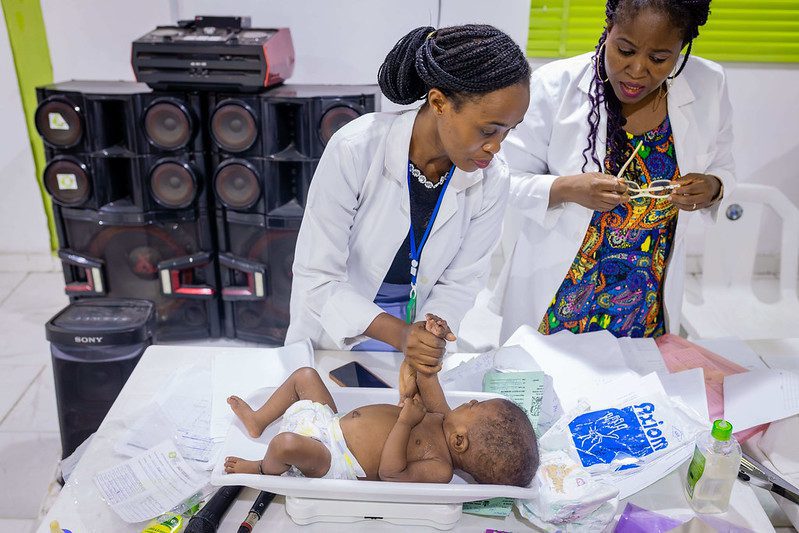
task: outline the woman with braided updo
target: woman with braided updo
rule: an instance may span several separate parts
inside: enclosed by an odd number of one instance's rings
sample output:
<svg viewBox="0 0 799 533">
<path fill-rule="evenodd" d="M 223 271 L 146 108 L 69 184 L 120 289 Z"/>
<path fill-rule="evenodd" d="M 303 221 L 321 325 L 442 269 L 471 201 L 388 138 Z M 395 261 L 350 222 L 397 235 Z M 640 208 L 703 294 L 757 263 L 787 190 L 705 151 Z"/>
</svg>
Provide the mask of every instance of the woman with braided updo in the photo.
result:
<svg viewBox="0 0 799 533">
<path fill-rule="evenodd" d="M 378 71 L 379 84 L 386 98 L 401 105 L 421 101 L 419 108 L 399 113 L 373 113 L 358 118 L 340 129 L 327 145 L 312 182 L 296 247 L 291 298 L 291 320 L 286 343 L 309 337 L 317 348 L 346 349 L 359 344 L 361 349 L 402 351 L 411 366 L 427 374 L 438 371 L 446 340 L 456 338 L 448 328 L 440 329 L 445 320 L 454 331 L 486 281 L 491 253 L 499 239 L 508 190 L 508 166 L 496 155 L 507 133 L 523 119 L 529 100 L 529 66 L 519 46 L 502 31 L 487 25 L 467 25 L 438 29 L 424 27 L 415 29 L 397 42 Z M 440 316 L 437 328 L 424 329 L 427 314 Z"/>
<path fill-rule="evenodd" d="M 683 291 L 686 225 L 696 211 L 710 222 L 715 219 L 725 183 L 729 187 L 733 178 L 731 111 L 724 73 L 719 65 L 691 55 L 692 44 L 710 14 L 710 0 L 606 0 L 606 25 L 594 52 L 542 66 L 531 77 L 531 103 L 523 124 L 507 139 L 506 154 L 511 170 L 510 204 L 522 215 L 522 229 L 494 296 L 503 318 L 501 338 L 503 342 L 519 327 L 526 324 L 545 334 L 566 330 L 579 333 L 606 329 L 617 336 L 654 337 L 670 331 L 678 332 Z"/>
</svg>

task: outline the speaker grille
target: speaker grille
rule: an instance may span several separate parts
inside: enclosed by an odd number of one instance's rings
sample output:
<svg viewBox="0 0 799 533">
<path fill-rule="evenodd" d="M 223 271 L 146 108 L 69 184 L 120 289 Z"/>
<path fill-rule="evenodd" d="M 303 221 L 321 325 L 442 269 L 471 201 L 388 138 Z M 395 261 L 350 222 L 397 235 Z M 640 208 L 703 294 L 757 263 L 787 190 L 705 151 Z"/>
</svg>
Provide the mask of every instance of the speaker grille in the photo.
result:
<svg viewBox="0 0 799 533">
<path fill-rule="evenodd" d="M 87 167 L 77 159 L 66 157 L 57 157 L 48 164 L 44 171 L 44 183 L 46 189 L 56 203 L 67 206 L 79 206 L 88 200 L 92 191 Z"/>
<path fill-rule="evenodd" d="M 197 189 L 196 178 L 189 165 L 168 161 L 155 164 L 150 174 L 150 182 L 151 192 L 155 200 L 161 205 L 167 208 L 176 209 L 187 207 L 195 200 Z"/>
<path fill-rule="evenodd" d="M 165 150 L 175 150 L 185 147 L 190 141 L 193 131 L 193 127 L 191 117 L 186 107 L 176 100 L 172 99 L 165 100 L 161 99 L 153 102 L 145 113 L 144 122 L 145 133 L 149 142 L 156 147 Z"/>
<path fill-rule="evenodd" d="M 335 132 L 346 124 L 359 117 L 361 113 L 350 107 L 343 105 L 338 105 L 327 110 L 323 115 L 320 121 L 319 132 L 323 146 L 326 145 Z"/>
<path fill-rule="evenodd" d="M 246 150 L 253 145 L 258 135 L 257 124 L 252 112 L 248 109 L 243 102 L 222 102 L 213 113 L 211 120 L 211 134 L 215 143 L 223 149 L 230 152 L 238 153 Z"/>
<path fill-rule="evenodd" d="M 214 184 L 217 197 L 227 208 L 240 210 L 252 207 L 259 199 L 261 195 L 260 179 L 254 169 L 243 160 L 232 160 L 220 166 L 215 175 Z"/>
<path fill-rule="evenodd" d="M 54 147 L 63 149 L 70 148 L 78 144 L 83 136 L 83 126 L 80 108 L 65 98 L 51 97 L 42 102 L 38 107 L 35 113 L 35 123 L 38 131 L 46 143 Z"/>
</svg>

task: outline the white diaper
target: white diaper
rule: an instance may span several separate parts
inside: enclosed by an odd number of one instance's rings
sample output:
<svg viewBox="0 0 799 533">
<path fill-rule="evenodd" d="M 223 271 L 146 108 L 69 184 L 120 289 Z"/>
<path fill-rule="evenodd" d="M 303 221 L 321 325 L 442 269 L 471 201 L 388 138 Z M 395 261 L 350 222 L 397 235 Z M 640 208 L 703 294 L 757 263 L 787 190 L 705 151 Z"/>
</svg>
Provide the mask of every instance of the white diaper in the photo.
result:
<svg viewBox="0 0 799 533">
<path fill-rule="evenodd" d="M 340 427 L 339 415 L 333 412 L 329 406 L 308 400 L 301 400 L 291 405 L 284 414 L 279 432 L 289 432 L 313 438 L 324 444 L 329 450 L 331 457 L 331 464 L 329 470 L 323 477 L 329 479 L 345 479 L 354 480 L 360 477 L 367 477 L 365 472 L 347 445 Z M 302 473 L 293 465 L 286 475 L 302 476 Z"/>
</svg>

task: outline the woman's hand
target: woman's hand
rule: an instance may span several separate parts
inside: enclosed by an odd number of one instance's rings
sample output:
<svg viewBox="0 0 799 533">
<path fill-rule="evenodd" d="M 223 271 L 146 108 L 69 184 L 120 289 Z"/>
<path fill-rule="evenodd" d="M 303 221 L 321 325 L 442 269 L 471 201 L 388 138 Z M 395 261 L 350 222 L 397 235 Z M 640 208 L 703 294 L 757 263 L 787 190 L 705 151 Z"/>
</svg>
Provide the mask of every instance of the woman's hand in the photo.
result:
<svg viewBox="0 0 799 533">
<path fill-rule="evenodd" d="M 445 351 L 446 341 L 426 330 L 426 321 L 420 321 L 406 326 L 400 347 L 405 356 L 405 360 L 414 370 L 423 374 L 434 374 L 441 370 L 441 359 Z"/>
<path fill-rule="evenodd" d="M 623 180 L 614 176 L 597 172 L 593 172 L 575 175 L 558 177 L 553 183 L 550 192 L 550 207 L 566 202 L 574 202 L 590 209 L 603 212 L 611 210 L 620 204 L 628 202 L 630 198 L 627 192 L 627 187 Z"/>
<path fill-rule="evenodd" d="M 680 177 L 673 181 L 681 186 L 673 191 L 670 196 L 672 203 L 681 210 L 693 211 L 705 208 L 714 204 L 718 199 L 721 189 L 721 181 L 716 177 L 711 175 L 694 173 L 690 173 Z"/>
</svg>

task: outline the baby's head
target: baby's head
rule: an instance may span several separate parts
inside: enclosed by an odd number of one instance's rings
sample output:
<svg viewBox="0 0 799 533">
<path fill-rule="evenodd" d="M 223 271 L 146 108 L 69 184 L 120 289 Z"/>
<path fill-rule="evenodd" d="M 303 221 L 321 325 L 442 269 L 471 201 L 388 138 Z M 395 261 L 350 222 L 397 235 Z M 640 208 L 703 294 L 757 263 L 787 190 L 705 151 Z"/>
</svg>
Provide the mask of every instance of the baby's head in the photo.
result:
<svg viewBox="0 0 799 533">
<path fill-rule="evenodd" d="M 538 467 L 539 459 L 536 437 L 531 424 L 525 412 L 511 401 L 504 399 L 494 399 L 480 402 L 473 400 L 447 413 L 444 419 L 443 428 L 455 466 L 468 473 L 479 483 L 511 485 L 525 487 L 529 485 Z"/>
</svg>

